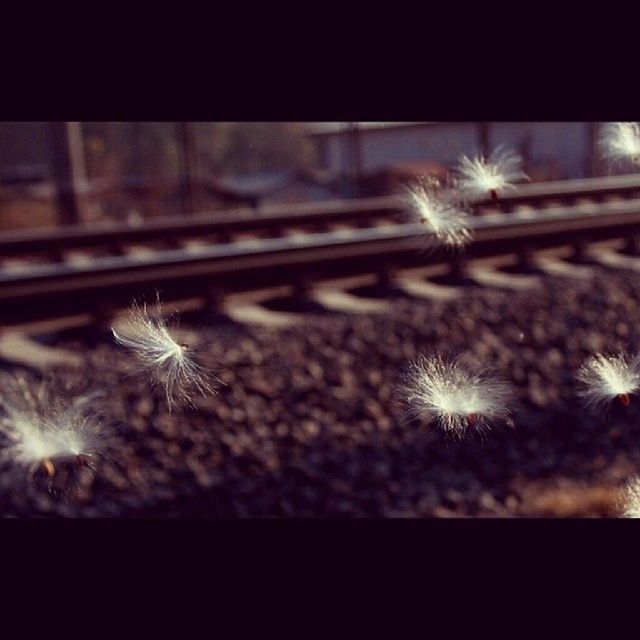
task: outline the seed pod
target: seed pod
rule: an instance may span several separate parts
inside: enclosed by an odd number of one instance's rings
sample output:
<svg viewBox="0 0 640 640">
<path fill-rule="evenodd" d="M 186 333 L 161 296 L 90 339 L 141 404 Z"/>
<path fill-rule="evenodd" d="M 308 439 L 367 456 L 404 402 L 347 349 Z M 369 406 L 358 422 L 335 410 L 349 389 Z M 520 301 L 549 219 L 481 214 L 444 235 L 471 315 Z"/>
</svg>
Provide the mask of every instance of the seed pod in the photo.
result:
<svg viewBox="0 0 640 640">
<path fill-rule="evenodd" d="M 423 356 L 411 365 L 409 375 L 403 391 L 404 398 L 407 404 L 409 417 L 417 418 L 426 423 L 434 422 L 446 433 L 461 436 L 471 427 L 478 430 L 488 427 L 492 421 L 505 421 L 509 418 L 512 393 L 510 386 L 489 370 L 479 368 L 461 358 L 454 360 L 446 360 L 439 356 Z"/>
<path fill-rule="evenodd" d="M 586 361 L 579 370 L 577 377 L 582 386 L 579 394 L 584 400 L 588 408 L 594 410 L 601 408 L 616 399 L 625 407 L 630 406 L 630 396 L 640 388 L 640 361 L 637 356 L 632 358 L 621 352 L 617 355 L 597 354 Z"/>
<path fill-rule="evenodd" d="M 498 194 L 505 190 L 515 188 L 514 183 L 528 179 L 527 175 L 522 171 L 522 160 L 520 156 L 509 150 L 499 147 L 490 155 L 488 160 L 481 155 L 470 158 L 464 155 L 461 158 L 457 171 L 459 175 L 458 185 L 462 191 L 472 196 L 484 197 L 489 196 L 495 202 L 498 198 Z"/>
</svg>

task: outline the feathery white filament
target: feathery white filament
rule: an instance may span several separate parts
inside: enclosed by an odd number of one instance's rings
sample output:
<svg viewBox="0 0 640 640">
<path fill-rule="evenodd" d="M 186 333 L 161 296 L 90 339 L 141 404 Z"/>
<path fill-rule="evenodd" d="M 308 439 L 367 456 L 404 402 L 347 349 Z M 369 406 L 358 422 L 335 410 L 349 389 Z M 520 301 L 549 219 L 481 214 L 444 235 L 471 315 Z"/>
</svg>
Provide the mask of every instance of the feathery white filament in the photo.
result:
<svg viewBox="0 0 640 640">
<path fill-rule="evenodd" d="M 508 403 L 511 397 L 511 390 L 507 383 L 497 378 L 490 371 L 475 369 L 472 365 L 461 360 L 444 360 L 441 356 L 423 357 L 412 365 L 409 381 L 406 388 L 406 398 L 411 416 L 421 418 L 427 422 L 436 421 L 445 432 L 460 436 L 471 426 L 479 428 L 486 427 L 491 420 L 506 419 L 509 415 Z"/>
<path fill-rule="evenodd" d="M 610 123 L 604 127 L 600 139 L 600 145 L 604 156 L 614 161 L 622 161 L 627 160 L 640 165 L 640 128 L 637 122 Z"/>
<path fill-rule="evenodd" d="M 98 424 L 97 412 L 92 409 L 91 402 L 95 396 L 83 396 L 65 405 L 51 395 L 50 391 L 42 385 L 37 396 L 32 395 L 23 379 L 3 379 L 3 394 L 2 401 L 3 415 L 0 421 L 0 428 L 7 438 L 9 443 L 3 451 L 3 458 L 33 469 L 46 462 L 51 463 L 59 461 L 83 459 L 87 463 L 101 450 L 103 441 Z"/>
<path fill-rule="evenodd" d="M 150 317 L 145 303 L 141 308 L 135 301 L 130 310 L 127 326 L 119 331 L 112 327 L 113 336 L 118 343 L 132 350 L 143 368 L 164 390 L 168 406 L 171 411 L 174 404 L 191 403 L 194 392 L 203 395 L 214 392 L 210 375 L 205 369 L 195 362 L 190 349 L 177 343 L 168 331 L 166 323 L 161 316 L 159 302 L 156 316 Z"/>
<path fill-rule="evenodd" d="M 579 393 L 584 399 L 588 407 L 594 409 L 606 404 L 617 397 L 626 397 L 636 391 L 640 386 L 640 362 L 637 357 L 630 359 L 624 354 L 619 354 L 615 356 L 609 356 L 602 354 L 596 354 L 584 363 L 578 372 L 577 379 L 583 383 L 584 387 Z"/>
<path fill-rule="evenodd" d="M 640 518 L 640 478 L 635 478 L 627 484 L 625 495 L 624 516 L 628 518 Z"/>
<path fill-rule="evenodd" d="M 434 235 L 439 242 L 450 247 L 461 247 L 468 243 L 472 237 L 470 229 L 470 218 L 457 201 L 453 191 L 440 190 L 435 182 L 431 182 L 426 179 L 409 186 L 407 193 L 412 210 Z"/>
<path fill-rule="evenodd" d="M 522 158 L 509 149 L 498 148 L 490 155 L 488 161 L 481 155 L 470 158 L 465 155 L 461 157 L 458 169 L 460 188 L 471 195 L 481 196 L 515 188 L 513 183 L 523 180 L 527 180 L 528 176 L 522 171 Z"/>
</svg>

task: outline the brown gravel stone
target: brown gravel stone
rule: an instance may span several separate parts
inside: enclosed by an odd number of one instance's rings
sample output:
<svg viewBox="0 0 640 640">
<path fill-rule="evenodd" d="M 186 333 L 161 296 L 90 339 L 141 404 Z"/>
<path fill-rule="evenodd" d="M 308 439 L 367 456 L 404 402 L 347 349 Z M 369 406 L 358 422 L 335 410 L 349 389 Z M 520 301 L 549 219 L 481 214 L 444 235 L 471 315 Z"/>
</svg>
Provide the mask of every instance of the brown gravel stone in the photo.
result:
<svg viewBox="0 0 640 640">
<path fill-rule="evenodd" d="M 85 468 L 64 497 L 50 495 L 20 470 L 5 462 L 0 477 L 0 500 L 4 515 L 241 517 L 248 516 L 411 516 L 612 515 L 615 495 L 640 466 L 640 398 L 633 397 L 629 408 L 591 416 L 576 396 L 575 371 L 593 351 L 640 350 L 640 331 L 634 319 L 640 316 L 640 275 L 601 268 L 590 282 L 545 276 L 540 290 L 518 292 L 467 286 L 460 299 L 431 301 L 393 294 L 392 312 L 373 316 L 309 312 L 300 326 L 283 328 L 249 327 L 194 318 L 188 329 L 199 333 L 203 364 L 216 369 L 223 383 L 216 396 L 195 399 L 194 405 L 169 413 L 162 391 L 130 372 L 130 354 L 113 344 L 109 334 L 60 337 L 53 344 L 83 354 L 87 364 L 81 370 L 59 369 L 49 371 L 64 397 L 93 388 L 105 391 L 113 441 L 93 471 Z M 418 353 L 469 353 L 482 363 L 493 367 L 514 386 L 513 430 L 499 424 L 482 436 L 471 432 L 463 441 L 445 439 L 435 428 L 405 421 L 397 391 L 403 369 Z M 24 371 L 34 384 L 41 378 L 39 373 Z"/>
</svg>

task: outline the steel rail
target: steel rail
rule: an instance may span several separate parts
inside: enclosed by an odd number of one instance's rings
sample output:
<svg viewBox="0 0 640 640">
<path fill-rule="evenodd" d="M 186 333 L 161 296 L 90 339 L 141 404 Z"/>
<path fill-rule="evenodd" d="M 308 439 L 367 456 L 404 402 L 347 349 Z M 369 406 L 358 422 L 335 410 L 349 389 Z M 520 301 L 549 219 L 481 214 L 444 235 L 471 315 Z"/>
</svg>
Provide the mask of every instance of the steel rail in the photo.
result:
<svg viewBox="0 0 640 640">
<path fill-rule="evenodd" d="M 534 213 L 498 214 L 472 219 L 473 240 L 463 253 L 440 251 L 427 252 L 420 250 L 427 235 L 423 226 L 415 223 L 382 228 L 357 229 L 285 238 L 271 238 L 257 243 L 248 241 L 202 248 L 196 253 L 180 249 L 156 252 L 147 257 L 113 256 L 98 258 L 86 265 L 57 264 L 27 268 L 18 272 L 0 274 L 0 321 L 17 317 L 52 316 L 100 307 L 160 289 L 170 297 L 255 289 L 292 283 L 303 285 L 316 279 L 385 271 L 391 269 L 431 264 L 561 245 L 579 241 L 590 241 L 640 234 L 640 199 L 631 201 L 600 204 L 586 204 Z"/>
<path fill-rule="evenodd" d="M 308 203 L 266 208 L 258 212 L 252 209 L 242 209 L 170 219 L 151 220 L 136 226 L 118 224 L 88 225 L 49 230 L 8 232 L 0 235 L 0 256 L 57 251 L 81 248 L 86 248 L 156 240 L 170 240 L 219 233 L 229 233 L 278 228 L 286 225 L 311 224 L 343 220 L 368 215 L 386 215 L 396 213 L 401 202 L 397 197 L 380 198 L 346 201 L 332 201 L 321 203 Z"/>
<path fill-rule="evenodd" d="M 118 224 L 88 225 L 49 230 L 6 232 L 0 235 L 0 256 L 27 255 L 33 253 L 57 253 L 72 249 L 104 247 L 112 249 L 127 243 L 160 241 L 177 242 L 181 239 L 216 234 L 231 234 L 244 231 L 275 231 L 284 226 L 307 225 L 321 226 L 346 220 L 357 221 L 370 218 L 400 215 L 407 207 L 406 202 L 400 195 L 356 200 L 343 200 L 269 207 L 261 210 L 242 209 L 169 219 L 150 220 L 137 226 Z M 477 209 L 499 206 L 503 210 L 522 204 L 538 205 L 545 200 L 557 200 L 567 203 L 583 198 L 598 199 L 613 195 L 628 197 L 640 192 L 640 175 L 626 175 L 603 178 L 564 181 L 540 184 L 524 184 L 502 195 L 497 204 L 486 198 L 470 199 L 470 205 Z"/>
</svg>

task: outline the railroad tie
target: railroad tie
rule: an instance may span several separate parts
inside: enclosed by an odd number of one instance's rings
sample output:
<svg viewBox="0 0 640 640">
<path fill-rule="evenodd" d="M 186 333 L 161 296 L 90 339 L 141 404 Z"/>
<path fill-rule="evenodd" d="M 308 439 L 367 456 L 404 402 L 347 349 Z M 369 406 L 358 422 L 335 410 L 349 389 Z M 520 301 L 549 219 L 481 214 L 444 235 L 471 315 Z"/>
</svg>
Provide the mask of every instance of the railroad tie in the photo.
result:
<svg viewBox="0 0 640 640">
<path fill-rule="evenodd" d="M 82 366 L 83 358 L 76 353 L 65 349 L 47 346 L 37 342 L 25 334 L 13 331 L 0 332 L 0 359 L 43 370 L 53 366 L 63 366 L 78 367 Z"/>
<path fill-rule="evenodd" d="M 332 310 L 350 313 L 383 313 L 391 310 L 392 307 L 390 301 L 361 297 L 344 290 L 319 287 L 312 290 L 310 297 L 313 301 L 327 308 Z"/>
<path fill-rule="evenodd" d="M 246 301 L 223 301 L 221 305 L 221 309 L 223 313 L 236 322 L 244 324 L 255 324 L 277 328 L 292 326 L 301 322 L 302 318 L 301 314 L 271 310 L 258 303 Z"/>
<path fill-rule="evenodd" d="M 595 260 L 604 265 L 610 267 L 640 271 L 640 257 L 618 253 L 617 251 L 604 249 L 592 249 L 591 254 Z"/>
<path fill-rule="evenodd" d="M 300 323 L 303 319 L 303 314 L 292 312 L 272 310 L 264 306 L 264 302 L 283 296 L 292 295 L 293 289 L 288 286 L 226 295 L 218 303 L 220 311 L 234 321 L 243 324 L 254 324 L 276 328 L 291 326 Z"/>
<path fill-rule="evenodd" d="M 471 279 L 482 285 L 517 290 L 524 290 L 538 287 L 542 284 L 539 277 L 534 275 L 508 273 L 500 270 L 494 267 L 481 265 L 468 266 L 468 274 Z"/>
<path fill-rule="evenodd" d="M 409 277 L 398 276 L 394 283 L 403 292 L 413 297 L 444 301 L 451 300 L 458 298 L 462 295 L 463 289 L 462 287 L 449 286 L 435 283 L 428 280 Z"/>
<path fill-rule="evenodd" d="M 549 275 L 573 278 L 586 280 L 592 278 L 594 274 L 594 270 L 587 265 L 578 265 L 559 258 L 541 257 L 535 260 L 536 266 Z"/>
</svg>

